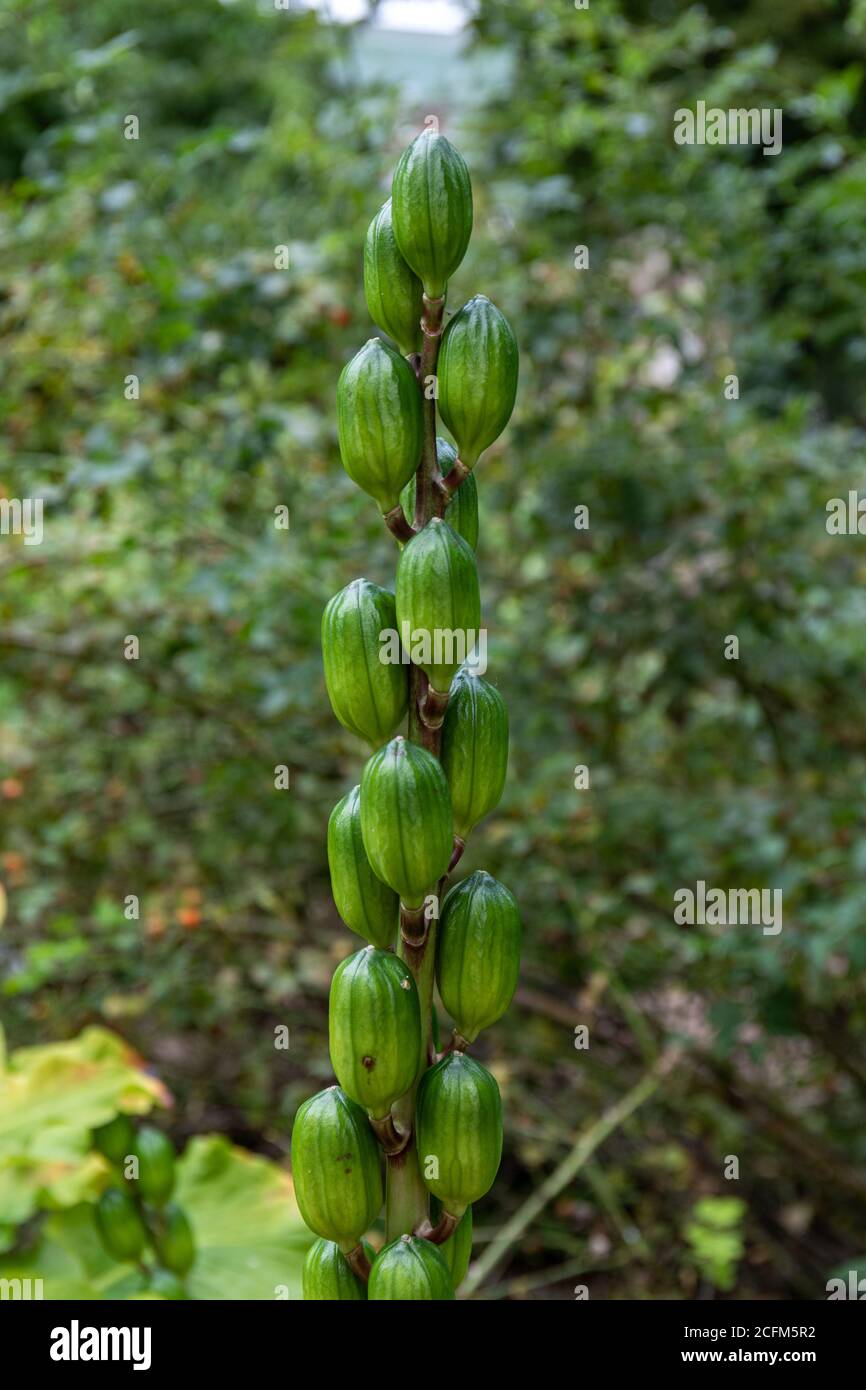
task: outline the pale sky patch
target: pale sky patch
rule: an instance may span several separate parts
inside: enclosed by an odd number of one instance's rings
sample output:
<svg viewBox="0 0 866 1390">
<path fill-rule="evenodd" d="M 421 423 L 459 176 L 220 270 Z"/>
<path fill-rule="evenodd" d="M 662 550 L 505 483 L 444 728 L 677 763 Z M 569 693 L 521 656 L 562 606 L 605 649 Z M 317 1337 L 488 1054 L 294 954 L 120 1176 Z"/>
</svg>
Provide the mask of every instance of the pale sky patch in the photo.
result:
<svg viewBox="0 0 866 1390">
<path fill-rule="evenodd" d="M 384 30 L 450 35 L 459 33 L 465 25 L 467 16 L 465 8 L 453 0 L 384 0 L 377 13 L 376 28 Z M 365 0 L 302 0 L 303 7 L 317 9 L 323 18 L 345 23 L 356 22 L 369 16 L 369 7 Z"/>
</svg>

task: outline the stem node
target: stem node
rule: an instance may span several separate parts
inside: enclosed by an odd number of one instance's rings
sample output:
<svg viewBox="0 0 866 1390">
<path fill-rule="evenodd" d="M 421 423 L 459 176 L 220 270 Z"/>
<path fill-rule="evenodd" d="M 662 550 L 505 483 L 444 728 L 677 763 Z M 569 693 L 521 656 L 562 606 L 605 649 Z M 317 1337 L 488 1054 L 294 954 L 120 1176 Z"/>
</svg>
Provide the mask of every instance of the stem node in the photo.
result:
<svg viewBox="0 0 866 1390">
<path fill-rule="evenodd" d="M 442 693 L 435 690 L 429 683 L 419 694 L 419 717 L 425 728 L 432 730 L 441 729 L 449 698 L 449 693 Z"/>
<path fill-rule="evenodd" d="M 448 1212 L 443 1211 L 437 1224 L 433 1226 L 428 1220 L 416 1229 L 414 1234 L 423 1238 L 436 1245 L 440 1245 L 450 1238 L 460 1221 Z"/>
<path fill-rule="evenodd" d="M 454 841 L 452 855 L 451 859 L 449 863 L 446 876 L 454 870 L 462 857 L 465 850 L 465 841 L 459 836 L 455 836 Z"/>
<path fill-rule="evenodd" d="M 399 542 L 404 543 L 411 539 L 416 533 L 406 518 L 401 505 L 399 504 L 382 516 L 388 528 Z"/>
<path fill-rule="evenodd" d="M 435 480 L 435 485 L 439 492 L 446 500 L 450 500 L 461 484 L 469 475 L 471 471 L 458 456 L 455 460 L 446 476 L 438 475 Z"/>
<path fill-rule="evenodd" d="M 353 1272 L 365 1285 L 368 1281 L 372 1266 L 361 1243 L 345 1254 L 346 1260 Z"/>
<path fill-rule="evenodd" d="M 397 1127 L 393 1115 L 391 1113 L 380 1119 L 370 1118 L 370 1125 L 386 1157 L 390 1158 L 402 1153 L 409 1143 L 412 1136 L 411 1130 L 404 1132 Z"/>
<path fill-rule="evenodd" d="M 443 321 L 445 301 L 445 295 L 435 298 L 430 298 L 424 291 L 423 296 L 424 311 L 419 323 L 425 338 L 439 338 L 443 331 L 444 325 Z"/>
</svg>

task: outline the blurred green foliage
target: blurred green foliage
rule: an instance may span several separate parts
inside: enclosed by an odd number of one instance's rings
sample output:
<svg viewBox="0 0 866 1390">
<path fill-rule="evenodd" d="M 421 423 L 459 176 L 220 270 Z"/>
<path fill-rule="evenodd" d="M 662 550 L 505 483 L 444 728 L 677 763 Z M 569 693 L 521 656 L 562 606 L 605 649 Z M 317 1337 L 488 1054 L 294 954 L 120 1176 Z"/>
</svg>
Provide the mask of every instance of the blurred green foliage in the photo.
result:
<svg viewBox="0 0 866 1390">
<path fill-rule="evenodd" d="M 103 1029 L 90 1027 L 73 1041 L 22 1048 L 0 1059 L 0 1209 L 5 1224 L 0 1229 L 0 1279 L 42 1280 L 42 1297 L 53 1300 L 153 1298 L 148 1272 L 156 1266 L 152 1251 L 138 1264 L 114 1259 L 105 1250 L 94 1219 L 94 1201 L 109 1184 L 123 1179 L 94 1145 L 93 1131 L 121 1114 L 138 1116 L 170 1100 L 161 1084 L 143 1069 L 141 1062 L 119 1038 Z M 299 1299 L 302 1258 L 312 1239 L 298 1213 L 289 1179 L 273 1163 L 232 1146 L 222 1136 L 194 1138 L 177 1163 L 177 1196 L 195 1233 L 197 1256 L 186 1282 L 189 1297 L 196 1299 Z"/>
<path fill-rule="evenodd" d="M 589 1124 L 672 1042 L 684 1049 L 677 1070 L 525 1237 L 499 1294 L 568 1292 L 575 1267 L 598 1296 L 822 1296 L 827 1273 L 864 1248 L 866 843 L 860 808 L 866 771 L 861 691 L 864 619 L 862 538 L 827 535 L 825 504 L 859 485 L 866 344 L 865 4 L 593 0 L 588 11 L 534 0 L 482 0 L 472 34 L 478 63 L 506 54 L 508 76 L 479 111 L 441 109 L 417 39 L 425 106 L 360 77 L 352 32 L 250 3 L 154 3 L 133 14 L 115 0 L 76 9 L 6 0 L 0 11 L 7 75 L 0 84 L 4 493 L 45 498 L 44 544 L 0 538 L 0 871 L 10 910 L 0 941 L 3 1019 L 17 1044 L 69 1037 L 90 1021 L 110 1022 L 154 1062 L 176 1096 L 179 1135 L 215 1128 L 278 1157 L 299 1099 L 330 1079 L 324 1011 L 332 966 L 352 946 L 329 901 L 324 836 L 330 807 L 358 779 L 365 750 L 332 719 L 322 681 L 317 629 L 326 598 L 357 575 L 392 583 L 394 544 L 338 464 L 333 396 L 340 366 L 373 331 L 361 296 L 361 244 L 403 142 L 433 109 L 467 154 L 476 192 L 476 237 L 450 289 L 450 308 L 478 289 L 509 314 L 521 347 L 521 386 L 513 425 L 479 467 L 479 562 L 493 678 L 510 704 L 513 757 L 504 802 L 467 848 L 466 869 L 487 868 L 518 894 L 526 919 L 526 963 L 519 1003 L 481 1046 L 504 1088 L 509 1118 L 502 1178 L 477 1215 L 482 1228 L 514 1210 Z M 784 152 L 673 144 L 673 112 L 700 99 L 709 105 L 783 108 Z M 675 926 L 673 892 L 696 883 L 784 890 L 784 930 Z M 737 1247 L 708 1253 L 704 1200 L 732 1199 L 723 1167 L 739 1155 Z M 290 1051 L 274 1050 L 274 1028 L 290 1026 Z M 290 767 L 290 791 L 274 790 L 277 766 Z M 139 637 L 140 659 L 124 660 L 126 636 Z M 739 661 L 724 659 L 727 635 L 739 637 Z M 589 790 L 574 788 L 575 766 L 589 768 Z M 591 1030 L 588 1050 L 572 1046 L 579 1024 Z M 139 139 L 123 139 L 128 115 L 139 117 Z"/>
<path fill-rule="evenodd" d="M 92 1131 L 113 1119 L 117 1113 L 144 1114 L 156 1103 L 165 1103 L 165 1090 L 155 1078 L 147 1075 L 123 1041 L 102 1029 L 88 1028 L 78 1039 L 17 1050 L 6 1059 L 3 1036 L 0 1032 L 0 1211 L 4 1220 L 0 1232 L 0 1251 L 15 1244 L 16 1228 L 31 1220 L 41 1208 L 64 1208 L 95 1197 L 105 1184 L 106 1165 L 92 1144 Z"/>
<path fill-rule="evenodd" d="M 746 1212 L 745 1202 L 735 1197 L 707 1197 L 699 1200 L 695 1205 L 693 1216 L 686 1229 L 686 1238 L 692 1247 L 697 1265 L 716 1288 L 729 1291 L 735 1284 L 738 1260 L 742 1257 L 744 1246 L 740 1225 Z"/>
</svg>

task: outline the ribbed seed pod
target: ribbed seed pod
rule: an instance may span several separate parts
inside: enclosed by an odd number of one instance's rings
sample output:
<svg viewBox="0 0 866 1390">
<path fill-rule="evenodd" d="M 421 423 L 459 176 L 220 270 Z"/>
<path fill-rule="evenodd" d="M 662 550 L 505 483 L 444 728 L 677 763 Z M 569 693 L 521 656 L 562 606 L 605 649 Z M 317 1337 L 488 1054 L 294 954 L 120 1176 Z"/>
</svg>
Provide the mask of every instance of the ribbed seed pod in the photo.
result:
<svg viewBox="0 0 866 1390">
<path fill-rule="evenodd" d="M 406 1234 L 385 1247 L 376 1259 L 369 1278 L 368 1300 L 437 1301 L 454 1299 L 454 1292 L 447 1263 L 436 1246 L 424 1239 Z"/>
<path fill-rule="evenodd" d="M 399 632 L 413 662 L 424 670 L 432 687 L 440 694 L 447 694 L 453 677 L 476 643 L 480 624 L 480 596 L 475 556 L 469 545 L 442 520 L 434 517 L 402 550 L 398 563 L 396 589 L 396 608 Z"/>
<path fill-rule="evenodd" d="M 186 1274 L 195 1261 L 195 1245 L 191 1226 L 182 1208 L 175 1203 L 168 1203 L 154 1232 L 156 1250 L 163 1265 L 169 1270 L 179 1275 Z"/>
<path fill-rule="evenodd" d="M 337 392 L 338 437 L 343 466 L 354 482 L 375 499 L 384 515 L 398 505 L 401 490 L 417 468 L 422 444 L 422 415 L 420 397 L 414 372 L 405 359 L 377 338 L 369 340 L 341 372 Z"/>
<path fill-rule="evenodd" d="M 367 232 L 364 251 L 364 287 L 368 309 L 372 320 L 396 342 L 402 354 L 408 355 L 419 349 L 421 336 L 420 323 L 423 307 L 421 282 L 405 261 L 398 248 L 392 225 L 392 203 L 390 197 L 372 221 Z"/>
<path fill-rule="evenodd" d="M 327 847 L 333 897 L 340 917 L 348 927 L 373 945 L 384 948 L 394 946 L 399 919 L 399 897 L 372 870 L 363 845 L 360 808 L 360 786 L 356 786 L 334 806 L 328 824 Z"/>
<path fill-rule="evenodd" d="M 452 1052 L 423 1074 L 417 1093 L 416 1112 L 416 1140 L 420 1166 L 427 1189 L 441 1200 L 444 1211 L 459 1219 L 468 1205 L 480 1199 L 489 1189 L 496 1177 L 502 1149 L 502 1117 L 499 1090 L 494 1077 L 475 1060 L 459 1052 Z"/>
<path fill-rule="evenodd" d="M 362 774 L 361 791 L 361 825 L 364 848 L 373 871 L 396 892 L 407 907 L 419 908 L 447 869 L 453 848 L 453 822 L 447 783 L 438 760 L 423 748 L 398 736 L 369 759 Z"/>
<path fill-rule="evenodd" d="M 302 1278 L 303 1297 L 305 1301 L 367 1301 L 367 1291 L 363 1282 L 355 1276 L 340 1248 L 335 1242 L 319 1239 L 308 1250 L 305 1260 Z M 375 1250 L 366 1242 L 362 1242 L 365 1252 L 372 1265 L 376 1257 Z"/>
<path fill-rule="evenodd" d="M 172 1142 L 164 1133 L 153 1126 L 145 1125 L 138 1130 L 133 1151 L 138 1160 L 138 1190 L 145 1200 L 156 1205 L 163 1205 L 170 1197 L 175 1181 L 175 1152 Z"/>
<path fill-rule="evenodd" d="M 93 1141 L 95 1148 L 113 1163 L 121 1165 L 126 1157 L 132 1153 L 135 1140 L 135 1130 L 127 1114 L 120 1113 L 110 1121 L 93 1131 Z"/>
<path fill-rule="evenodd" d="M 509 738 L 507 708 L 499 690 L 467 669 L 461 669 L 453 681 L 443 724 L 441 759 L 452 797 L 455 834 L 465 841 L 475 825 L 497 806 L 501 797 L 507 771 Z"/>
<path fill-rule="evenodd" d="M 471 183 L 466 163 L 458 152 L 444 136 L 426 128 L 400 157 L 392 182 L 392 217 L 395 236 L 402 256 L 422 282 L 426 294 L 432 299 L 444 295 L 448 280 L 463 260 L 471 234 L 473 220 Z"/>
<path fill-rule="evenodd" d="M 96 1205 L 95 1216 L 98 1232 L 107 1251 L 114 1258 L 121 1261 L 133 1261 L 138 1259 L 147 1241 L 147 1233 L 136 1203 L 128 1192 L 116 1187 L 110 1187 L 103 1192 Z"/>
<path fill-rule="evenodd" d="M 458 1289 L 466 1275 L 471 1257 L 473 1234 L 473 1224 L 472 1207 L 468 1206 L 454 1233 L 438 1247 L 449 1268 L 454 1289 Z M 435 1224 L 441 1211 L 441 1204 L 434 1197 L 431 1201 L 431 1221 Z"/>
<path fill-rule="evenodd" d="M 315 1234 L 349 1248 L 356 1244 L 378 1215 L 383 1199 L 380 1152 L 364 1111 L 337 1086 L 332 1086 L 303 1103 L 296 1114 L 292 1135 L 292 1169 L 298 1206 L 305 1222 Z"/>
<path fill-rule="evenodd" d="M 478 491 L 474 473 L 470 473 L 459 486 L 449 502 L 444 519 L 451 528 L 467 542 L 474 551 L 477 545 L 479 525 L 478 514 Z M 437 437 L 436 442 L 438 468 L 444 478 L 449 474 L 457 458 L 457 453 L 453 446 L 441 437 Z M 414 476 L 401 492 L 401 502 L 406 519 L 413 525 L 416 497 L 416 480 Z"/>
<path fill-rule="evenodd" d="M 518 376 L 518 348 L 513 332 L 505 316 L 484 295 L 476 295 L 450 320 L 443 335 L 437 365 L 438 401 L 441 417 L 455 438 L 460 459 L 469 468 L 473 467 L 481 453 L 498 438 L 510 419 L 516 395 Z"/>
<path fill-rule="evenodd" d="M 388 591 L 362 578 L 356 579 L 328 601 L 322 619 L 322 651 L 326 686 L 333 711 L 342 725 L 375 747 L 387 741 L 406 717 L 409 694 L 408 666 L 399 663 L 380 661 L 384 647 L 379 634 L 397 631 L 395 598 Z"/>
<path fill-rule="evenodd" d="M 330 1055 L 333 1069 L 343 1090 L 375 1119 L 385 1118 L 394 1103 L 410 1089 L 420 1066 L 421 1020 L 416 984 L 405 963 L 392 953 L 369 946 L 341 962 L 332 979 L 329 1009 Z"/>
<path fill-rule="evenodd" d="M 484 871 L 476 871 L 449 891 L 444 903 L 439 926 L 436 963 L 437 981 L 442 1002 L 454 1020 L 459 1034 L 468 1042 L 473 1042 L 480 1031 L 496 1022 L 507 1010 L 517 985 L 522 939 L 522 925 L 516 900 L 506 887 Z"/>
</svg>

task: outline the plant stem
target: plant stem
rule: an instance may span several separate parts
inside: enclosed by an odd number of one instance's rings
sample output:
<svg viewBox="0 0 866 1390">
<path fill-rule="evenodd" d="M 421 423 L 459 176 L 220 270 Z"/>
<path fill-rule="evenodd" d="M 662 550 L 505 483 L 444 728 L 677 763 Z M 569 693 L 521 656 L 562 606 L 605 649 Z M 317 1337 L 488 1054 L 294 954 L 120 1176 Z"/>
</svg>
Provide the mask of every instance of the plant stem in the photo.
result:
<svg viewBox="0 0 866 1390">
<path fill-rule="evenodd" d="M 383 514 L 383 518 L 388 528 L 400 543 L 404 543 L 411 539 L 415 533 L 407 520 L 403 511 L 402 506 L 398 505 L 388 512 Z"/>
<path fill-rule="evenodd" d="M 401 1132 L 412 1132 L 412 1138 L 400 1154 L 387 1156 L 386 1235 L 388 1242 L 429 1223 L 429 1196 L 422 1180 L 414 1134 L 415 1098 L 418 1084 L 433 1055 L 431 1010 L 434 980 L 436 919 L 432 919 L 423 933 L 417 914 L 401 908 L 401 933 L 398 953 L 413 974 L 419 998 L 422 1024 L 421 1064 L 413 1088 L 394 1106 L 393 1117 Z M 438 489 L 439 472 L 436 451 L 436 398 L 425 390 L 428 378 L 435 375 L 446 297 L 430 300 L 425 294 L 422 320 L 423 346 L 419 361 L 414 362 L 422 402 L 423 436 L 421 455 L 416 475 L 415 531 L 421 530 L 433 516 L 442 516 L 446 499 Z M 413 664 L 410 669 L 409 738 L 439 758 L 442 727 L 431 728 L 422 719 L 429 683 L 423 671 Z M 437 893 L 437 884 L 430 890 Z"/>
<path fill-rule="evenodd" d="M 429 1221 L 415 1233 L 435 1244 L 443 1244 L 451 1237 L 459 1224 L 460 1218 L 447 1212 L 443 1211 L 436 1225 L 431 1225 Z"/>
<path fill-rule="evenodd" d="M 414 1136 L 401 1154 L 388 1158 L 386 1184 L 386 1241 L 390 1243 L 401 1235 L 411 1233 L 428 1219 L 429 1203 L 428 1194 L 421 1177 Z"/>
<path fill-rule="evenodd" d="M 419 744 L 438 758 L 440 752 L 442 728 L 431 727 L 422 720 L 421 712 L 424 705 L 429 684 L 426 674 L 417 666 L 412 665 L 410 669 L 410 698 L 409 731 L 410 740 Z"/>
<path fill-rule="evenodd" d="M 443 478 L 439 478 L 437 484 L 437 491 L 440 495 L 443 509 L 465 479 L 469 476 L 471 469 L 458 457 L 454 462 L 447 475 Z"/>
<path fill-rule="evenodd" d="M 370 1124 L 383 1151 L 386 1156 L 395 1156 L 403 1151 L 408 1141 L 408 1134 L 397 1129 L 393 1115 L 389 1113 L 386 1117 L 379 1119 L 370 1118 Z"/>
<path fill-rule="evenodd" d="M 429 1222 L 429 1195 L 422 1179 L 414 1133 L 415 1098 L 418 1084 L 428 1064 L 432 1039 L 431 1013 L 435 958 L 435 925 L 435 920 L 430 922 L 425 938 L 419 946 L 401 939 L 397 953 L 406 961 L 415 978 L 421 1009 L 422 1031 L 421 1063 L 413 1087 L 394 1106 L 394 1119 L 402 1131 L 412 1131 L 412 1138 L 401 1153 L 388 1157 L 386 1192 L 386 1239 L 390 1241 Z"/>
<path fill-rule="evenodd" d="M 436 919 L 430 921 L 424 941 L 419 946 L 401 937 L 397 953 L 405 962 L 413 974 L 419 998 L 422 1024 L 422 1059 L 415 1085 L 426 1068 L 432 1041 L 432 1001 L 434 980 Z"/>
<path fill-rule="evenodd" d="M 354 1274 L 364 1283 L 368 1282 L 371 1267 L 370 1262 L 362 1245 L 359 1244 L 345 1253 L 345 1257 Z"/>
<path fill-rule="evenodd" d="M 420 699 L 418 712 L 422 723 L 428 730 L 433 731 L 441 730 L 449 699 L 449 692 L 442 693 L 437 691 L 427 682 L 426 689 Z"/>
<path fill-rule="evenodd" d="M 423 300 L 424 310 L 421 321 L 423 344 L 418 370 L 419 388 L 421 392 L 423 423 L 423 441 L 421 459 L 416 477 L 416 505 L 414 522 L 416 530 L 421 530 L 433 516 L 443 516 L 445 501 L 437 488 L 438 470 L 436 451 L 436 398 L 426 390 L 428 379 L 435 375 L 441 337 L 445 298 L 429 300 L 425 293 Z"/>
</svg>

